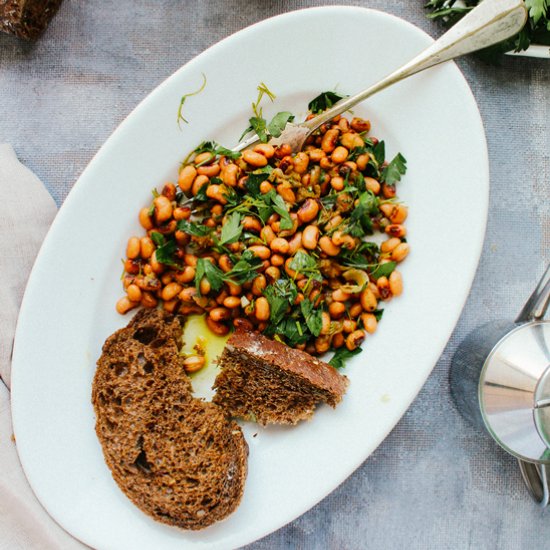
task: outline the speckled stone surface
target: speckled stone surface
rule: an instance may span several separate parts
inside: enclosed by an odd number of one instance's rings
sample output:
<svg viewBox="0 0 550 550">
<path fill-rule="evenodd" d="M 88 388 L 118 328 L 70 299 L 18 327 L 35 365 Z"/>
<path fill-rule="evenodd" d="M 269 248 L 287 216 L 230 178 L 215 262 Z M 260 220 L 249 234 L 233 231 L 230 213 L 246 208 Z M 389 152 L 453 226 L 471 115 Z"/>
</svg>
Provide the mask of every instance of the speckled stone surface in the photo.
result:
<svg viewBox="0 0 550 550">
<path fill-rule="evenodd" d="M 453 549 L 457 548 L 490 549 L 548 548 L 550 538 L 550 511 L 541 511 L 526 494 L 515 462 L 482 433 L 472 430 L 457 413 L 450 398 L 448 377 L 450 360 L 456 347 L 469 331 L 491 319 L 515 317 L 550 260 L 550 60 L 506 58 L 498 68 L 469 57 L 459 62 L 479 104 L 487 133 L 491 170 L 491 194 L 488 226 L 481 262 L 462 316 L 445 350 L 416 401 L 381 446 L 345 483 L 301 518 L 247 548 L 256 550 L 279 549 Z M 300 8 L 338 2 L 237 0 L 101 0 L 66 0 L 40 42 L 30 45 L 7 35 L 0 35 L 0 141 L 11 142 L 22 161 L 42 179 L 59 205 L 75 181 L 105 139 L 134 106 L 168 75 L 211 44 L 246 26 L 267 17 Z M 365 0 L 346 3 L 375 8 L 406 18 L 434 36 L 441 34 L 439 26 L 425 18 L 422 0 Z M 451 208 L 441 194 L 441 208 Z"/>
</svg>

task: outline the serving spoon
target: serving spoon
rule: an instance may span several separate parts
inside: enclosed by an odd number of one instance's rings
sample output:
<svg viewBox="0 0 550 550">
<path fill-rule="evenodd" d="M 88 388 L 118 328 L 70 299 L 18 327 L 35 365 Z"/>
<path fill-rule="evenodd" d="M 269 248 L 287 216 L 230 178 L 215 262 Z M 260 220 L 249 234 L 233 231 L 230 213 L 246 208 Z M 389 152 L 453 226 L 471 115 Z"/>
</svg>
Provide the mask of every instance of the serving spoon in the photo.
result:
<svg viewBox="0 0 550 550">
<path fill-rule="evenodd" d="M 307 121 L 298 124 L 288 123 L 280 136 L 270 138 L 269 143 L 273 145 L 289 144 L 294 152 L 300 151 L 309 135 L 326 122 L 382 90 L 428 68 L 478 50 L 491 46 L 512 36 L 522 29 L 527 19 L 528 13 L 523 0 L 485 0 L 475 8 L 430 46 L 410 61 L 375 84 L 353 96 L 342 99 L 329 109 Z M 238 152 L 256 144 L 261 140 L 255 135 L 240 143 L 233 149 Z"/>
</svg>

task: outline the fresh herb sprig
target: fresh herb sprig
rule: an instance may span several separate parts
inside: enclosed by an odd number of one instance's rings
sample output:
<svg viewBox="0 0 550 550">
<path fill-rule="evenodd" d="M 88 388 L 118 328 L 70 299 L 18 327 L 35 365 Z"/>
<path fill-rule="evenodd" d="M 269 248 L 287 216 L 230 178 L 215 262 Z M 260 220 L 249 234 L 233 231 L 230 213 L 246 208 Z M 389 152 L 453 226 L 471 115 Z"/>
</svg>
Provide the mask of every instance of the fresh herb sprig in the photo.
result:
<svg viewBox="0 0 550 550">
<path fill-rule="evenodd" d="M 358 354 L 362 351 L 360 347 L 353 350 L 349 350 L 345 347 L 344 347 L 337 350 L 328 363 L 337 369 L 343 368 L 345 365 L 345 361 Z"/>
<path fill-rule="evenodd" d="M 257 270 L 262 266 L 262 261 L 251 253 L 245 251 L 229 272 L 225 272 L 208 260 L 203 258 L 199 258 L 195 270 L 195 277 L 194 282 L 198 293 L 200 296 L 200 283 L 203 277 L 207 279 L 214 291 L 219 291 L 224 283 L 228 282 L 240 285 L 253 280 L 257 275 Z"/>
<path fill-rule="evenodd" d="M 332 91 L 323 92 L 310 101 L 308 105 L 308 110 L 313 114 L 318 114 L 330 108 L 344 97 Z"/>
<path fill-rule="evenodd" d="M 240 195 L 236 193 L 234 198 L 228 206 L 230 206 L 229 213 L 240 213 L 257 217 L 264 223 L 274 212 L 280 216 L 280 226 L 282 230 L 287 230 L 293 228 L 293 223 L 287 206 L 283 198 L 272 189 L 268 193 L 262 194 L 260 191 L 260 184 L 269 178 L 270 174 L 269 170 L 263 169 L 249 175 L 246 184 L 246 189 L 247 193 Z"/>
<path fill-rule="evenodd" d="M 256 101 L 252 103 L 252 108 L 254 116 L 249 119 L 249 126 L 243 132 L 239 139 L 242 140 L 248 133 L 253 132 L 257 135 L 261 142 L 266 143 L 272 137 L 279 137 L 288 123 L 294 121 L 294 115 L 287 111 L 279 112 L 273 117 L 269 123 L 263 116 L 263 107 L 261 107 L 261 102 L 264 97 L 268 97 L 273 102 L 276 97 L 274 93 L 270 91 L 264 82 L 257 86 L 258 94 Z"/>
<path fill-rule="evenodd" d="M 177 243 L 172 239 L 167 239 L 159 232 L 151 232 L 151 238 L 157 247 L 156 252 L 156 258 L 158 262 L 171 267 L 181 268 L 180 264 L 175 257 L 175 254 L 177 250 Z"/>
<path fill-rule="evenodd" d="M 191 151 L 183 161 L 182 166 L 188 164 L 191 158 L 199 154 L 206 152 L 211 153 L 212 157 L 203 162 L 210 162 L 214 159 L 224 156 L 232 160 L 238 159 L 241 155 L 241 153 L 228 149 L 214 141 L 204 141 Z"/>
<path fill-rule="evenodd" d="M 193 92 L 188 93 L 183 95 L 181 98 L 177 113 L 177 123 L 181 130 L 182 126 L 182 122 L 188 124 L 188 120 L 183 116 L 183 108 L 185 103 L 188 98 L 199 94 L 203 91 L 206 86 L 207 82 L 206 76 L 202 72 L 203 81 L 201 85 L 198 89 Z"/>
</svg>

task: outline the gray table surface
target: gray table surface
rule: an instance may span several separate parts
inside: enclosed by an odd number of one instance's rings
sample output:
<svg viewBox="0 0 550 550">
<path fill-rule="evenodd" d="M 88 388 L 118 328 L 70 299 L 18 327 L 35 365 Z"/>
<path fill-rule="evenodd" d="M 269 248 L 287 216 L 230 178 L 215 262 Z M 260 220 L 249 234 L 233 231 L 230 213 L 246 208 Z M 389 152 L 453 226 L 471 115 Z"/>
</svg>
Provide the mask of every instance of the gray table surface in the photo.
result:
<svg viewBox="0 0 550 550">
<path fill-rule="evenodd" d="M 472 430 L 458 414 L 450 397 L 448 375 L 453 352 L 467 333 L 490 319 L 514 318 L 550 260 L 550 111 L 550 60 L 506 58 L 498 68 L 470 57 L 459 62 L 478 102 L 487 133 L 491 173 L 491 194 L 488 226 L 480 265 L 469 297 L 457 327 L 421 393 L 389 436 L 364 464 L 332 494 L 294 522 L 248 547 L 256 550 L 272 548 L 342 549 L 347 548 L 485 548 L 489 549 L 548 548 L 550 544 L 550 511 L 541 511 L 525 493 L 515 461 L 498 448 L 487 435 Z M 337 2 L 289 0 L 266 1 L 258 0 L 67 0 L 41 41 L 29 45 L 7 35 L 0 35 L 0 141 L 12 143 L 21 160 L 42 179 L 59 205 L 96 151 L 128 112 L 158 84 L 188 60 L 222 38 L 264 18 L 300 8 Z M 426 19 L 422 0 L 367 0 L 346 3 L 385 10 L 410 21 L 435 37 L 442 33 L 438 25 Z"/>
</svg>

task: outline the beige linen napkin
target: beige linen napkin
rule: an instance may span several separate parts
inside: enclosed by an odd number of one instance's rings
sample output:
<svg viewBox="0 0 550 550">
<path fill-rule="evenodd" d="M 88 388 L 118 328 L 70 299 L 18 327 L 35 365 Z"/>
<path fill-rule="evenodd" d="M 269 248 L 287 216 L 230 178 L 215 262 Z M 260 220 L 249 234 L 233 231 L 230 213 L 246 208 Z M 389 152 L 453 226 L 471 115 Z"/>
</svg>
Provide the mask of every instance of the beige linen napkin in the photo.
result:
<svg viewBox="0 0 550 550">
<path fill-rule="evenodd" d="M 19 308 L 28 276 L 41 243 L 56 213 L 56 205 L 38 178 L 20 163 L 10 145 L 0 143 L 0 188 L 2 199 L 0 203 L 0 318 L 0 550 L 17 550 L 84 549 L 83 545 L 71 537 L 52 520 L 41 506 L 32 491 L 21 468 L 12 434 L 9 394 L 12 343 Z"/>
</svg>

